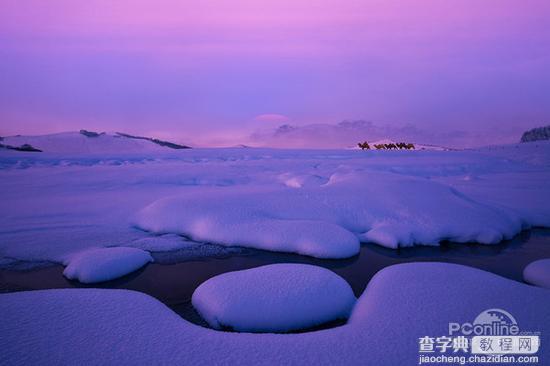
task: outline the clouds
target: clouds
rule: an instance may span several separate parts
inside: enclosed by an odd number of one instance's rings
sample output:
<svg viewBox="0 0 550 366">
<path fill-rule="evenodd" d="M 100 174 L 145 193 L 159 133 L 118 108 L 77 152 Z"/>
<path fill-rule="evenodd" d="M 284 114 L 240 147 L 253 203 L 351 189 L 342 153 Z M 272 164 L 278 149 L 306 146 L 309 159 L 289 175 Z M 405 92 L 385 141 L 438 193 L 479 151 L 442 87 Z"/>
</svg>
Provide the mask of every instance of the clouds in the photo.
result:
<svg viewBox="0 0 550 366">
<path fill-rule="evenodd" d="M 255 117 L 254 120 L 258 122 L 277 123 L 283 123 L 289 121 L 289 117 L 279 114 L 262 114 Z"/>
</svg>

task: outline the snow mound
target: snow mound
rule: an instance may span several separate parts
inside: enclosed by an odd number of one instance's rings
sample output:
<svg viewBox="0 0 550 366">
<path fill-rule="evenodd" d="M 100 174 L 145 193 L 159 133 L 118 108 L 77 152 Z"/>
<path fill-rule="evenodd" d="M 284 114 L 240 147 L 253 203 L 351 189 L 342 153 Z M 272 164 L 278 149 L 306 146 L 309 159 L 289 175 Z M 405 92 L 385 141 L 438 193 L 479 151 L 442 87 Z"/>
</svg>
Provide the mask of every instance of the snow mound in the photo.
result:
<svg viewBox="0 0 550 366">
<path fill-rule="evenodd" d="M 66 267 L 63 273 L 66 278 L 78 280 L 83 283 L 94 283 L 112 280 L 128 274 L 140 268 L 153 260 L 149 253 L 140 249 L 124 247 L 113 247 L 109 248 L 101 248 L 91 249 L 72 255 L 66 263 Z"/>
<path fill-rule="evenodd" d="M 223 245 L 249 247 L 272 251 L 291 252 L 323 258 L 345 258 L 358 254 L 360 247 L 359 240 L 353 233 L 334 223 L 320 220 L 314 217 L 293 217 L 280 212 L 281 208 L 292 215 L 292 211 L 307 203 L 298 201 L 291 203 L 292 198 L 299 200 L 298 196 L 271 194 L 267 192 L 247 193 L 243 191 L 235 191 L 229 190 L 212 192 L 208 191 L 196 192 L 192 196 L 172 197 L 159 200 L 143 209 L 138 215 L 136 223 L 142 229 L 157 233 L 178 233 L 187 235 L 196 241 L 210 242 Z"/>
<path fill-rule="evenodd" d="M 210 326 L 216 329 L 231 329 L 247 332 L 280 332 L 304 329 L 339 319 L 347 319 L 356 300 L 351 288 L 346 281 L 331 271 L 317 266 L 298 264 L 273 264 L 246 270 L 225 273 L 212 278 L 200 285 L 195 291 L 192 298 L 193 305 Z"/>
<path fill-rule="evenodd" d="M 321 331 L 296 334 L 248 334 L 213 331 L 187 322 L 154 298 L 140 293 L 124 290 L 88 289 L 70 289 L 20 292 L 0 295 L 0 346 L 0 364 L 17 366 L 42 364 L 91 365 L 148 365 L 165 364 L 206 365 L 270 365 L 274 364 L 297 365 L 405 365 L 418 364 L 419 350 L 419 338 L 448 336 L 449 322 L 470 323 L 484 310 L 498 308 L 507 311 L 516 319 L 520 332 L 540 332 L 543 338 L 550 333 L 550 291 L 530 286 L 470 267 L 441 263 L 410 263 L 387 267 L 375 275 L 353 309 L 350 319 L 346 325 Z M 537 355 L 541 360 L 550 359 L 550 347 L 541 346 Z"/>
<path fill-rule="evenodd" d="M 263 190 L 242 189 L 238 187 L 228 187 L 218 190 L 200 192 L 161 199 L 144 208 L 137 216 L 136 225 L 143 229 L 157 233 L 177 233 L 191 236 L 194 240 L 252 247 L 275 251 L 293 252 L 323 258 L 342 258 L 356 255 L 359 250 L 359 240 L 376 243 L 390 248 L 418 245 L 436 245 L 443 240 L 492 244 L 511 237 L 521 231 L 523 223 L 522 217 L 515 212 L 473 200 L 450 187 L 440 183 L 420 178 L 381 172 L 357 172 L 337 173 L 331 175 L 327 183 L 320 186 L 310 186 L 307 190 L 290 188 Z"/>
<path fill-rule="evenodd" d="M 525 281 L 536 286 L 542 287 L 550 289 L 550 258 L 535 261 L 526 266 L 523 272 L 523 277 Z"/>
</svg>

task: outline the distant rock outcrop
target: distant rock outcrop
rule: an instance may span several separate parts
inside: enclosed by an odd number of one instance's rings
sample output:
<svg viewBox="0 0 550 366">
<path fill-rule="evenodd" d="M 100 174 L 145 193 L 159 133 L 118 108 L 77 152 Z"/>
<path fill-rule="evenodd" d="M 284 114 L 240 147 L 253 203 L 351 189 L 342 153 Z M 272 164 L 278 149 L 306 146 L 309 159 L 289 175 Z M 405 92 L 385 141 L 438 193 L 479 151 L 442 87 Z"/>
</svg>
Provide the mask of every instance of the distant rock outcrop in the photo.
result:
<svg viewBox="0 0 550 366">
<path fill-rule="evenodd" d="M 521 138 L 521 143 L 543 140 L 550 140 L 550 125 L 548 125 L 549 126 L 535 128 L 528 131 L 524 132 Z"/>
<path fill-rule="evenodd" d="M 0 148 L 11 150 L 27 152 L 42 152 L 42 150 L 36 148 L 29 144 L 24 144 L 20 146 L 14 146 L 2 144 L 0 144 Z"/>
<path fill-rule="evenodd" d="M 138 136 L 128 134 L 119 132 L 117 132 L 118 137 L 119 136 L 124 137 L 132 139 L 144 140 L 149 141 L 158 145 L 161 146 L 173 149 L 188 149 L 191 147 L 184 145 L 182 145 L 170 142 L 148 137 Z"/>
<path fill-rule="evenodd" d="M 93 131 L 89 131 L 84 129 L 82 129 L 78 132 L 83 135 L 87 137 L 98 137 L 102 135 L 105 135 L 105 132 L 98 133 Z"/>
</svg>

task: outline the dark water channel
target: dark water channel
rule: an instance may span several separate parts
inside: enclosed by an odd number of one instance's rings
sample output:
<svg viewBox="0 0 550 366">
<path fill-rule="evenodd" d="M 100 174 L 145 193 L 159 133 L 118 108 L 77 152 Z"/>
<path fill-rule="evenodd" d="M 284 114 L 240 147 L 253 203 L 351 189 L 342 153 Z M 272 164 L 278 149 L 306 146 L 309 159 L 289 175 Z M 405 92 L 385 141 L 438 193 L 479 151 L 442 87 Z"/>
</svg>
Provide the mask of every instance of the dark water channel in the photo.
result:
<svg viewBox="0 0 550 366">
<path fill-rule="evenodd" d="M 249 249 L 243 249 L 229 255 L 173 263 L 179 253 L 155 253 L 155 262 L 132 274 L 116 280 L 92 285 L 84 285 L 75 281 L 69 281 L 62 275 L 63 267 L 58 265 L 24 271 L 0 270 L 0 292 L 43 289 L 97 287 L 136 290 L 150 295 L 160 300 L 184 318 L 199 325 L 206 325 L 194 310 L 190 302 L 193 291 L 204 281 L 214 276 L 225 272 L 255 267 L 267 264 L 287 262 L 312 264 L 325 267 L 335 272 L 349 282 L 357 296 L 361 295 L 366 286 L 375 273 L 383 268 L 394 264 L 419 261 L 436 261 L 462 264 L 485 270 L 518 281 L 522 281 L 522 272 L 525 266 L 536 259 L 550 258 L 550 229 L 534 229 L 523 232 L 511 240 L 495 245 L 445 243 L 438 247 L 418 247 L 393 250 L 370 244 L 364 244 L 359 255 L 346 260 L 323 260 L 292 254 L 275 253 Z"/>
</svg>

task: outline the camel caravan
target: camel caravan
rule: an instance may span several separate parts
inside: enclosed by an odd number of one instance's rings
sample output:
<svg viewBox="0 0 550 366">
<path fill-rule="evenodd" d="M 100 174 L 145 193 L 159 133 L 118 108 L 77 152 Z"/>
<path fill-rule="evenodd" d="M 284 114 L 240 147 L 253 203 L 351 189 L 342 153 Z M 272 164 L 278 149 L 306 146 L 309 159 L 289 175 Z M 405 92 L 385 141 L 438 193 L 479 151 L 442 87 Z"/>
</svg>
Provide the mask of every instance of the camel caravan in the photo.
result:
<svg viewBox="0 0 550 366">
<path fill-rule="evenodd" d="M 414 144 L 410 143 L 398 142 L 400 143 L 389 143 L 373 144 L 373 148 L 377 150 L 391 150 L 395 149 L 400 150 L 404 149 L 407 150 L 414 150 L 415 148 Z M 370 150 L 371 148 L 367 141 L 358 143 L 359 147 L 363 150 Z"/>
</svg>

